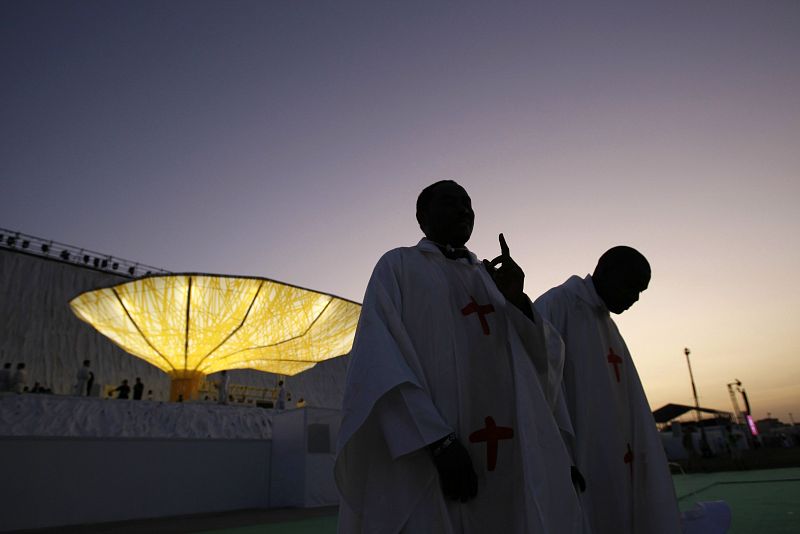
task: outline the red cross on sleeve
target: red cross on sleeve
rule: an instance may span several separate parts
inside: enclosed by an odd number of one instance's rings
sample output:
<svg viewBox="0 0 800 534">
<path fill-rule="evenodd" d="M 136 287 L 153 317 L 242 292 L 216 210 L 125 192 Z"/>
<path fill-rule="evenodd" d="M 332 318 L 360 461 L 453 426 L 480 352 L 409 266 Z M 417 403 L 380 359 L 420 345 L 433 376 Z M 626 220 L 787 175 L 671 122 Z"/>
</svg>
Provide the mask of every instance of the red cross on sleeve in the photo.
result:
<svg viewBox="0 0 800 534">
<path fill-rule="evenodd" d="M 619 383 L 621 378 L 620 373 L 620 364 L 624 361 L 621 357 L 614 353 L 613 349 L 609 347 L 609 353 L 607 357 L 608 362 L 614 366 L 614 370 L 617 383 Z"/>
<path fill-rule="evenodd" d="M 633 468 L 634 454 L 631 448 L 630 442 L 627 445 L 627 451 L 625 454 L 623 459 L 624 463 L 629 464 L 630 474 L 632 480 L 633 477 Z"/>
</svg>

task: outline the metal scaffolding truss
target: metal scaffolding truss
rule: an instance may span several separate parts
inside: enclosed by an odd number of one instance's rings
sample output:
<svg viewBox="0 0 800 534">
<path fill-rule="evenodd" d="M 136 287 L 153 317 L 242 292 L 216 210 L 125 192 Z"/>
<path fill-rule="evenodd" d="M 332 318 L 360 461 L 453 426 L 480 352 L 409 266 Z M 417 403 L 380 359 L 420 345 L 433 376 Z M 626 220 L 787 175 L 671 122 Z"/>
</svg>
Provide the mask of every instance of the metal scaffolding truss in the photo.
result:
<svg viewBox="0 0 800 534">
<path fill-rule="evenodd" d="M 0 228 L 0 248 L 6 249 L 42 257 L 65 263 L 77 265 L 101 271 L 110 272 L 120 276 L 132 278 L 139 276 L 168 272 L 166 270 L 94 251 L 34 236 L 10 229 Z"/>
</svg>

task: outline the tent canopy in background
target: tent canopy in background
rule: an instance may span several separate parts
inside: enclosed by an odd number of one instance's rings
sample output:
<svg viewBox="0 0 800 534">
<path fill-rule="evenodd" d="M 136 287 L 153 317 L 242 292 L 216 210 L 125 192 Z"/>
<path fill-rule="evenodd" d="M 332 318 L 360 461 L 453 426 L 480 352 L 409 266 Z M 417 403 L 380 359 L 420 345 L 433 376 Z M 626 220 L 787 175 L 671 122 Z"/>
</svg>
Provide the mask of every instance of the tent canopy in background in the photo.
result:
<svg viewBox="0 0 800 534">
<path fill-rule="evenodd" d="M 200 274 L 172 274 L 150 276 L 102 289 L 85 292 L 69 302 L 73 312 L 127 352 L 144 360 L 174 377 L 196 374 L 205 375 L 227 369 L 253 369 L 284 375 L 293 375 L 313 367 L 316 363 L 347 353 L 351 348 L 360 311 L 360 304 L 342 298 L 263 278 Z"/>
</svg>

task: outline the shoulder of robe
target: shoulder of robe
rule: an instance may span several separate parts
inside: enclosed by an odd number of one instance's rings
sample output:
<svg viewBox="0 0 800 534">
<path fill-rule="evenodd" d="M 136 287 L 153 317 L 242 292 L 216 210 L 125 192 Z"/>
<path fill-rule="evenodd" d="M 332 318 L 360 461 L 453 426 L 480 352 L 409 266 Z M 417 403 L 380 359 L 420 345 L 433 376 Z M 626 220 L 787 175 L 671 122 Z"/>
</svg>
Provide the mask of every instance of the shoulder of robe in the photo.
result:
<svg viewBox="0 0 800 534">
<path fill-rule="evenodd" d="M 417 247 L 398 247 L 388 251 L 382 255 L 377 264 L 380 265 L 388 263 L 390 264 L 394 264 L 413 253 L 418 253 Z"/>
<path fill-rule="evenodd" d="M 377 262 L 373 271 L 373 277 L 378 273 L 396 269 L 403 264 L 403 256 L 407 254 L 406 249 L 408 247 L 400 247 L 398 248 L 392 249 L 384 253 Z"/>
<path fill-rule="evenodd" d="M 549 323 L 554 327 L 556 331 L 563 335 L 567 325 L 570 314 L 574 312 L 576 299 L 574 294 L 570 291 L 563 284 L 552 288 L 537 298 L 534 304 L 536 308 Z"/>
<path fill-rule="evenodd" d="M 535 300 L 535 305 L 538 305 L 549 308 L 553 308 L 566 305 L 570 302 L 574 300 L 575 296 L 564 284 L 551 288 Z"/>
<path fill-rule="evenodd" d="M 369 285 L 378 284 L 384 285 L 390 280 L 394 280 L 398 282 L 406 276 L 407 276 L 409 267 L 417 264 L 417 262 L 412 261 L 414 256 L 418 256 L 422 253 L 415 247 L 400 247 L 390 250 L 383 254 L 376 264 L 372 272 Z M 371 291 L 367 288 L 367 295 Z"/>
<path fill-rule="evenodd" d="M 414 260 L 421 260 L 426 254 L 416 246 L 411 247 L 400 247 L 392 249 L 383 254 L 376 265 L 375 271 L 384 271 L 388 269 L 395 271 L 401 270 Z"/>
</svg>

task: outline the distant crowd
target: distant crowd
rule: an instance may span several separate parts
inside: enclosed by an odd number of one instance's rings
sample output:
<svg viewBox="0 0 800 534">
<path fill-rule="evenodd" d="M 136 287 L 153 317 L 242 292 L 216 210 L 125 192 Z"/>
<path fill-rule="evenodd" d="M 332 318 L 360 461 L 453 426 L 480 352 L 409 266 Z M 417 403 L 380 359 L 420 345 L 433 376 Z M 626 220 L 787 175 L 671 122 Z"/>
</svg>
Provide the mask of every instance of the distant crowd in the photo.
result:
<svg viewBox="0 0 800 534">
<path fill-rule="evenodd" d="M 38 393 L 53 394 L 52 388 L 36 382 L 32 386 L 28 386 L 26 364 L 22 362 L 17 364 L 16 370 L 12 369 L 12 362 L 6 362 L 0 370 L 0 392 L 27 393 Z M 95 376 L 91 369 L 91 360 L 84 360 L 76 375 L 76 382 L 72 388 L 72 394 L 76 396 L 100 396 L 98 391 L 94 391 Z M 130 386 L 126 378 L 119 386 L 108 392 L 108 398 L 143 400 L 145 387 L 140 377 L 136 377 L 134 385 Z M 153 400 L 153 391 L 147 390 L 146 400 Z"/>
<path fill-rule="evenodd" d="M 111 388 L 103 388 L 96 383 L 90 360 L 85 359 L 75 374 L 75 380 L 68 394 L 81 397 L 104 397 L 110 399 L 139 400 L 156 400 L 152 389 L 146 389 L 141 377 L 136 377 L 134 383 L 130 384 L 128 379 L 123 379 L 118 386 Z M 0 370 L 0 392 L 25 393 L 54 393 L 53 389 L 39 382 L 29 385 L 26 364 L 22 362 L 18 363 L 15 370 L 12 362 L 6 362 Z M 216 391 L 208 391 L 203 400 L 215 402 L 219 404 L 255 404 L 255 401 L 262 398 L 260 393 L 257 399 L 247 394 L 246 388 L 239 386 L 231 386 L 229 382 L 229 374 L 223 370 L 216 381 L 211 383 Z M 301 396 L 292 404 L 292 394 L 285 387 L 283 380 L 278 380 L 277 387 L 262 391 L 265 399 L 271 399 L 275 410 L 285 410 L 291 405 L 298 408 L 306 407 L 306 401 Z M 182 402 L 184 397 L 178 396 L 178 402 Z"/>
</svg>

